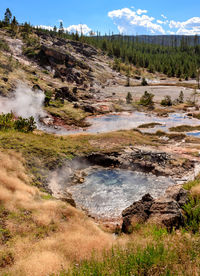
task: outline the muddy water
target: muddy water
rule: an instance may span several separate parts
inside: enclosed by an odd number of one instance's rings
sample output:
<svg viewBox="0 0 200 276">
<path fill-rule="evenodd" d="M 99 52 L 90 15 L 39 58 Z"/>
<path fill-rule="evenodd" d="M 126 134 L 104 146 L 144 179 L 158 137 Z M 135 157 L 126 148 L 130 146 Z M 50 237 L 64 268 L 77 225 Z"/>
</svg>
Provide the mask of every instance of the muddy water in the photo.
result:
<svg viewBox="0 0 200 276">
<path fill-rule="evenodd" d="M 140 200 L 143 195 L 149 193 L 155 198 L 156 198 L 163 194 L 168 187 L 174 184 L 173 180 L 169 178 L 165 177 L 157 177 L 151 174 L 147 174 L 139 172 L 135 172 L 126 170 L 112 169 L 100 169 L 91 171 L 86 178 L 84 183 L 70 187 L 68 190 L 72 193 L 72 197 L 73 197 L 78 207 L 86 209 L 92 215 L 96 217 L 105 219 L 110 218 L 116 218 L 120 216 L 122 211 L 127 207 L 131 205 L 135 201 Z"/>
</svg>

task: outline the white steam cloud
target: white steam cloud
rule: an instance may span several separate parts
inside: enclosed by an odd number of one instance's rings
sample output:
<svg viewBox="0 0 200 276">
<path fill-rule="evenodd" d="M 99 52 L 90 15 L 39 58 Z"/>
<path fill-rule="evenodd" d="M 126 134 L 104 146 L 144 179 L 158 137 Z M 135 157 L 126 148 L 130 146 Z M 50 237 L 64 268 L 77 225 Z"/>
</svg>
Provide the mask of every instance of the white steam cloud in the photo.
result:
<svg viewBox="0 0 200 276">
<path fill-rule="evenodd" d="M 43 109 L 43 105 L 45 96 L 43 92 L 39 90 L 35 91 L 31 90 L 29 87 L 19 83 L 14 93 L 14 97 L 10 98 L 0 97 L 0 113 L 8 113 L 13 112 L 15 116 L 19 117 L 20 116 L 24 118 L 28 118 L 32 116 L 33 116 L 36 122 L 38 123 L 40 117 L 44 117 L 46 114 Z"/>
</svg>

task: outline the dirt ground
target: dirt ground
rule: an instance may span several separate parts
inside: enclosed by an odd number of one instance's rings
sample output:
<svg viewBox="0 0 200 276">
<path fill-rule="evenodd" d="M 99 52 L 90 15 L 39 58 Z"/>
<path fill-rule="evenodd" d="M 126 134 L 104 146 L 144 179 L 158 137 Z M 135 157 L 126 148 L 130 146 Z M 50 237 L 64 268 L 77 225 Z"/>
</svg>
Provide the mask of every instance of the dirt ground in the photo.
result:
<svg viewBox="0 0 200 276">
<path fill-rule="evenodd" d="M 137 86 L 133 87 L 117 86 L 113 86 L 111 87 L 107 87 L 100 92 L 103 97 L 103 94 L 105 98 L 112 98 L 113 100 L 120 99 L 125 100 L 127 94 L 129 91 L 132 95 L 134 101 L 135 101 L 139 100 L 142 95 L 143 95 L 145 91 L 147 91 L 154 94 L 155 95 L 154 100 L 155 102 L 159 102 L 167 95 L 171 96 L 172 100 L 173 100 L 177 99 L 180 93 L 180 91 L 183 91 L 184 95 L 184 99 L 185 101 L 189 100 L 194 92 L 194 90 L 190 88 L 181 87 L 175 86 Z M 198 93 L 200 93 L 200 90 L 197 90 Z"/>
</svg>

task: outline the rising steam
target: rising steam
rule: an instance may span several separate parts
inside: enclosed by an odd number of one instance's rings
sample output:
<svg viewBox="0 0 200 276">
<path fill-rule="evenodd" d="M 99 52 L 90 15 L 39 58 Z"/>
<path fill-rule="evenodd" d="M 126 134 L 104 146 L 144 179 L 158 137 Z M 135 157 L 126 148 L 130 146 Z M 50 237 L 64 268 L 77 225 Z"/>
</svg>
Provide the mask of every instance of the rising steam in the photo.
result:
<svg viewBox="0 0 200 276">
<path fill-rule="evenodd" d="M 44 117 L 46 114 L 43 109 L 43 105 L 45 96 L 43 92 L 39 90 L 35 91 L 31 90 L 29 87 L 24 85 L 20 83 L 17 87 L 12 98 L 8 98 L 0 97 L 0 113 L 8 113 L 13 112 L 16 117 L 20 116 L 24 118 L 28 118 L 32 116 L 33 116 L 36 122 L 38 123 L 40 117 Z"/>
</svg>

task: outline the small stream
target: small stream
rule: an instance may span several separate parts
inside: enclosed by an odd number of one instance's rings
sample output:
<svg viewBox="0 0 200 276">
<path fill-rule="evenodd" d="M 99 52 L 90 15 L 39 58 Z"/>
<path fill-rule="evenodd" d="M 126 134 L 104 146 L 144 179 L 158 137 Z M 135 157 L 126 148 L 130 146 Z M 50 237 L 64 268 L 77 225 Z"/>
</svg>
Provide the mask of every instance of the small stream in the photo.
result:
<svg viewBox="0 0 200 276">
<path fill-rule="evenodd" d="M 123 210 L 129 206 L 134 202 L 141 199 L 145 194 L 149 193 L 155 198 L 156 198 L 164 194 L 165 190 L 170 186 L 175 185 L 174 181 L 170 178 L 164 177 L 158 177 L 152 174 L 147 174 L 139 172 L 132 171 L 119 169 L 100 169 L 102 168 L 92 170 L 85 179 L 84 183 L 69 187 L 68 191 L 71 193 L 77 205 L 77 207 L 85 209 L 89 212 L 89 214 L 95 217 L 107 219 L 110 218 L 118 218 Z"/>
</svg>

